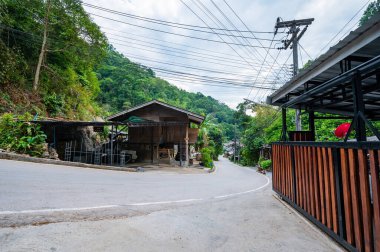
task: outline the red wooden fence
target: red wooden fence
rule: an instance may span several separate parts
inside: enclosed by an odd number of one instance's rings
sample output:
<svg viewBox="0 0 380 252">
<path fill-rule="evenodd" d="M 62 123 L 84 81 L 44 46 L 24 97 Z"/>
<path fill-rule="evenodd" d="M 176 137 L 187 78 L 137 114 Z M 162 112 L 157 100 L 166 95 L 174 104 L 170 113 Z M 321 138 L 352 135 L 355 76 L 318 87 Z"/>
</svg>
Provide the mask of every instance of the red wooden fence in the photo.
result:
<svg viewBox="0 0 380 252">
<path fill-rule="evenodd" d="M 349 250 L 368 251 L 375 251 L 380 252 L 380 175 L 379 171 L 380 157 L 380 152 L 379 148 L 348 147 L 341 144 L 328 146 L 327 144 L 321 145 L 317 143 L 294 143 L 273 143 L 272 148 L 273 174 L 273 189 L 294 207 L 328 234 Z"/>
</svg>

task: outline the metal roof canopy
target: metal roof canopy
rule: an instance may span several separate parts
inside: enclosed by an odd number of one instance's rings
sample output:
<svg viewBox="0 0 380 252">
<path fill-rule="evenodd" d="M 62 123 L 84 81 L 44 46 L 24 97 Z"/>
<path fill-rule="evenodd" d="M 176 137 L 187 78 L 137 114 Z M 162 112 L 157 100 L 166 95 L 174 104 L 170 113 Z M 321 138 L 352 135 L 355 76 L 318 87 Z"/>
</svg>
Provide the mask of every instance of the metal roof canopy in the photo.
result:
<svg viewBox="0 0 380 252">
<path fill-rule="evenodd" d="M 309 110 L 326 113 L 338 114 L 348 116 L 354 116 L 354 97 L 352 81 L 355 76 L 359 76 L 361 88 L 363 92 L 363 101 L 365 105 L 365 117 L 372 119 L 380 119 L 380 15 L 378 14 L 372 18 L 365 24 L 354 31 L 337 44 L 331 48 L 312 63 L 308 68 L 301 70 L 299 74 L 267 98 L 267 103 L 272 105 L 281 106 L 285 108 L 295 108 Z"/>
<path fill-rule="evenodd" d="M 117 125 L 128 125 L 127 123 L 121 122 L 112 122 L 106 121 L 108 122 L 90 121 L 72 121 L 54 120 L 34 120 L 29 122 L 42 125 L 56 127 L 54 126 L 69 127 L 78 127 L 95 126 L 97 127 Z"/>
</svg>

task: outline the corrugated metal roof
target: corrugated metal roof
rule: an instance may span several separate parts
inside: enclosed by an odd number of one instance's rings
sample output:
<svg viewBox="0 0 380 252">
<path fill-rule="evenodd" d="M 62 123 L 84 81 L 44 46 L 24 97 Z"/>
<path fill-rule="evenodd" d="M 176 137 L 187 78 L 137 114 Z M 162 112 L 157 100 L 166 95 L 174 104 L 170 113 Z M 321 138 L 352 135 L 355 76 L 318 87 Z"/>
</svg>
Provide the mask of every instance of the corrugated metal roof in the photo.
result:
<svg viewBox="0 0 380 252">
<path fill-rule="evenodd" d="M 201 123 L 204 119 L 204 117 L 202 116 L 183 109 L 173 106 L 157 100 L 153 100 L 151 101 L 132 108 L 118 113 L 107 118 L 107 120 L 114 121 L 116 121 L 118 118 L 123 117 L 127 114 L 145 107 L 155 104 L 157 104 L 171 109 L 187 114 L 189 118 L 191 121 L 195 121 Z"/>
</svg>

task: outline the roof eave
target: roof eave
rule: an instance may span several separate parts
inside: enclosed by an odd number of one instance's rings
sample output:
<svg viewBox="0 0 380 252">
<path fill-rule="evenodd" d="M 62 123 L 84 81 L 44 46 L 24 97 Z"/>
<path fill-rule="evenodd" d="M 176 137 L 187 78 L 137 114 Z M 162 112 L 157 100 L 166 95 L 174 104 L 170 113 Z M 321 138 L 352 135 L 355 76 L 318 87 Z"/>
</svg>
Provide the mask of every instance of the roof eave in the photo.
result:
<svg viewBox="0 0 380 252">
<path fill-rule="evenodd" d="M 368 21 L 368 23 L 350 33 L 357 36 L 352 40 L 347 41 L 346 38 L 341 41 L 337 44 L 329 49 L 326 53 L 322 55 L 313 62 L 310 67 L 301 72 L 272 94 L 268 96 L 266 102 L 271 105 L 274 105 L 274 103 L 288 94 L 311 79 L 317 76 L 364 46 L 379 37 L 380 37 L 380 15 L 375 16 L 375 17 Z"/>
</svg>

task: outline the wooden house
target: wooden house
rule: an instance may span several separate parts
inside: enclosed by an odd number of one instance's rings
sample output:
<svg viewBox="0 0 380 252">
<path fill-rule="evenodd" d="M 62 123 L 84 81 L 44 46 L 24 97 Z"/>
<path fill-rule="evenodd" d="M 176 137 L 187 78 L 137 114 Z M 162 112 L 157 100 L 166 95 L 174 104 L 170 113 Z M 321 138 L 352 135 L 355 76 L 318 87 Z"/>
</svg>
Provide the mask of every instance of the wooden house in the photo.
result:
<svg viewBox="0 0 380 252">
<path fill-rule="evenodd" d="M 128 134 L 127 149 L 136 151 L 138 157 L 138 161 L 142 162 L 163 163 L 169 163 L 175 160 L 182 165 L 187 165 L 189 158 L 189 146 L 195 144 L 198 134 L 199 126 L 204 120 L 203 116 L 187 111 L 156 100 L 154 100 L 116 114 L 109 117 L 108 120 L 115 122 L 128 123 Z"/>
</svg>

